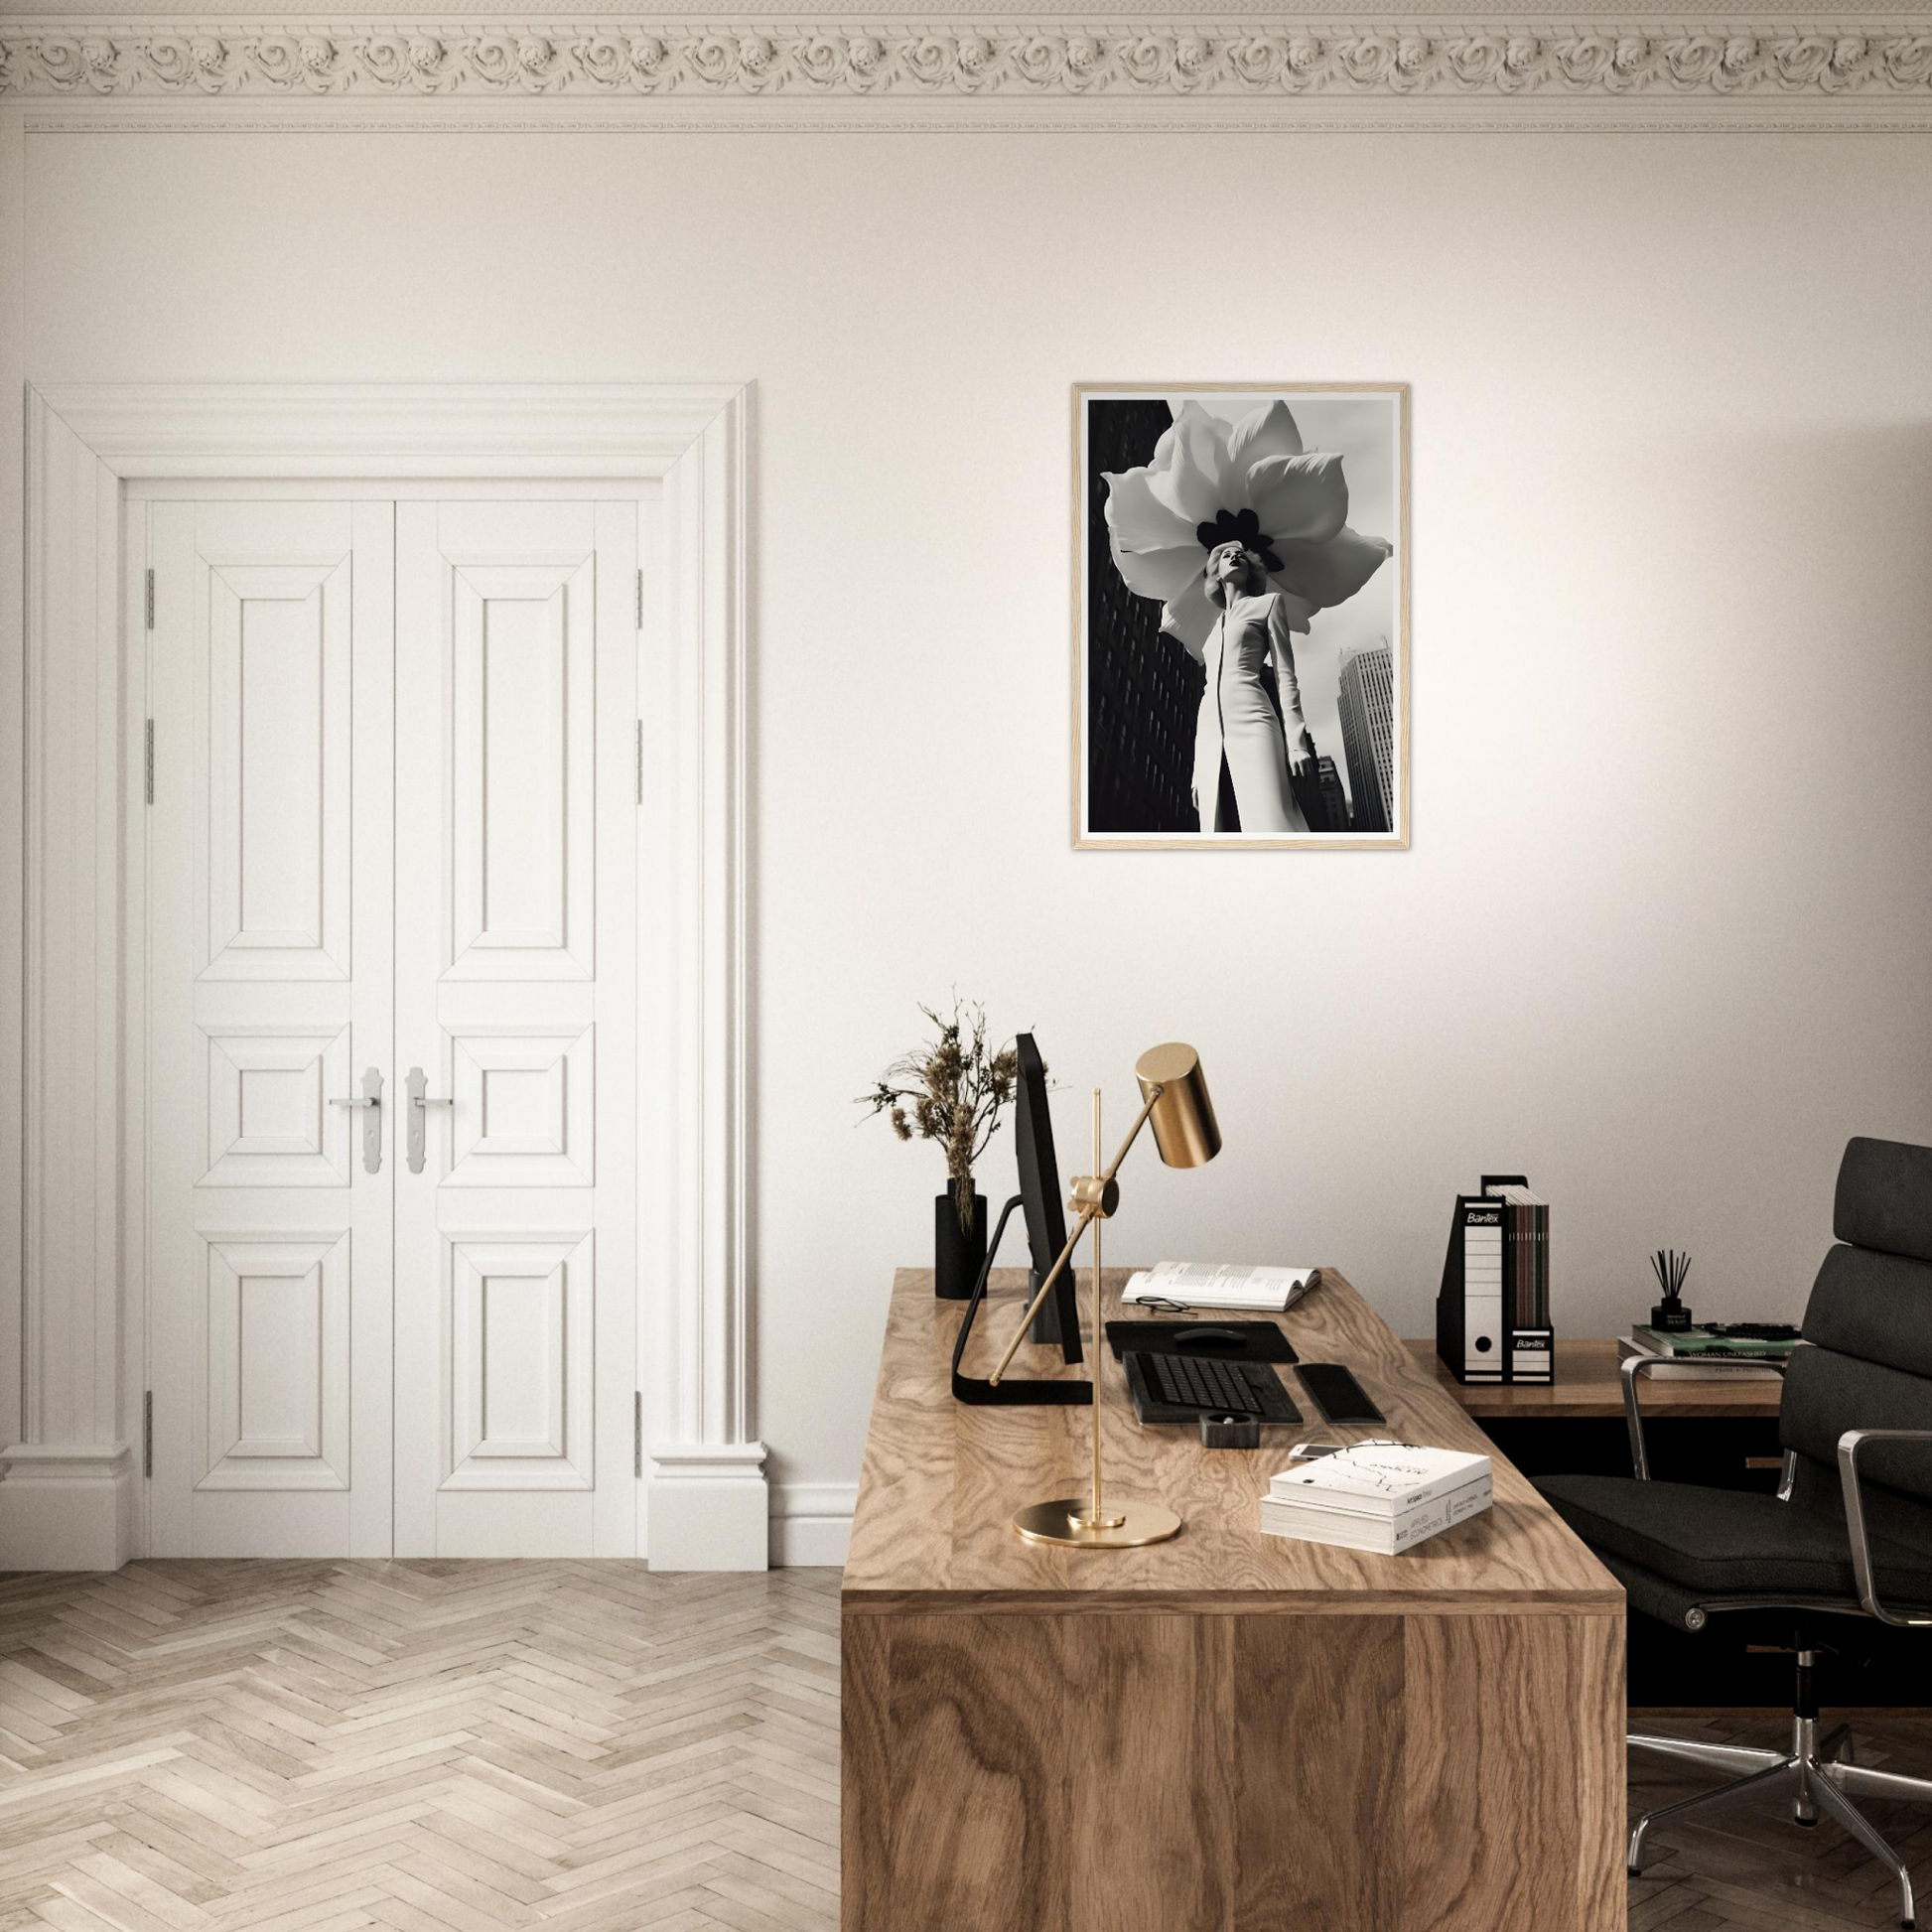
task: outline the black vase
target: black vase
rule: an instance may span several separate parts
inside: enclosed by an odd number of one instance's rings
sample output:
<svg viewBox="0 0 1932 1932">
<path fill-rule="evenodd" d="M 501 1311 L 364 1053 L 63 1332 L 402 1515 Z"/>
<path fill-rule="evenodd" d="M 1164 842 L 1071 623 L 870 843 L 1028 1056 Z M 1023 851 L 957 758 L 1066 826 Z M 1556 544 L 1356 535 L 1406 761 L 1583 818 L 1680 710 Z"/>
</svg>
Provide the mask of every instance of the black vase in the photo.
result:
<svg viewBox="0 0 1932 1932">
<path fill-rule="evenodd" d="M 988 1235 L 988 1207 L 971 1180 L 950 1182 L 948 1190 L 935 1198 L 935 1296 L 940 1299 L 968 1300 L 986 1258 Z M 971 1197 L 970 1232 L 962 1232 L 953 1189 L 962 1187 Z"/>
</svg>

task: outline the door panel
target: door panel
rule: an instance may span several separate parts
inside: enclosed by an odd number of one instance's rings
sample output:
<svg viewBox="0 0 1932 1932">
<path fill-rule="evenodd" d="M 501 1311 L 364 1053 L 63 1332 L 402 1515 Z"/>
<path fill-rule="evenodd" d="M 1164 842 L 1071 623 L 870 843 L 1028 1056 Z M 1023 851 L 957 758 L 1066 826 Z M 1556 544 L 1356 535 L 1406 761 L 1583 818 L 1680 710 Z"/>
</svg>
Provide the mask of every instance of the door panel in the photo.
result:
<svg viewBox="0 0 1932 1932">
<path fill-rule="evenodd" d="M 596 618 L 594 555 L 579 565 L 547 568 L 451 566 L 450 730 L 454 945 L 446 977 L 479 982 L 593 978 L 594 757 L 592 748 Z M 547 506 L 585 513 L 589 506 Z"/>
<path fill-rule="evenodd" d="M 489 1027 L 478 1025 L 450 1034 L 453 1062 L 452 1163 L 444 1186 L 586 1187 L 594 1186 L 595 1027 Z"/>
<path fill-rule="evenodd" d="M 331 1107 L 331 1096 L 352 1093 L 350 1028 L 318 1031 L 298 1020 L 230 1028 L 206 1023 L 199 1029 L 207 1049 L 207 1082 L 196 1091 L 206 1108 L 206 1167 L 200 1185 L 347 1187 L 352 1182 L 353 1147 L 352 1110 Z"/>
<path fill-rule="evenodd" d="M 207 1409 L 200 1492 L 227 1489 L 349 1489 L 351 1464 L 347 1436 L 350 1401 L 349 1321 L 350 1232 L 268 1242 L 245 1235 L 203 1234 L 207 1264 Z"/>
<path fill-rule="evenodd" d="M 589 1427 L 593 1415 L 594 1234 L 501 1241 L 446 1238 L 451 1267 L 452 1387 L 451 1471 L 442 1484 L 446 1491 L 586 1490 L 595 1482 Z"/>
<path fill-rule="evenodd" d="M 635 503 L 467 502 L 400 503 L 397 527 L 398 691 L 397 1069 L 427 1075 L 423 1170 L 397 1174 L 397 1555 L 626 1554 L 634 1549 L 629 1367 L 633 1342 L 633 790 Z"/>
<path fill-rule="evenodd" d="M 156 613 L 150 643 L 150 695 L 156 730 L 155 794 L 149 817 L 149 1223 L 155 1449 L 150 1547 L 157 1556 L 385 1555 L 391 1547 L 391 1136 L 384 1132 L 383 1172 L 365 1171 L 359 1110 L 334 1104 L 360 1094 L 363 1069 L 392 1064 L 391 731 L 393 519 L 388 503 L 163 502 L 149 507 Z"/>
<path fill-rule="evenodd" d="M 350 562 L 346 556 L 335 566 L 298 569 L 207 567 L 202 584 L 207 599 L 208 749 L 207 889 L 209 925 L 209 977 L 241 980 L 349 978 L 351 730 Z"/>
</svg>

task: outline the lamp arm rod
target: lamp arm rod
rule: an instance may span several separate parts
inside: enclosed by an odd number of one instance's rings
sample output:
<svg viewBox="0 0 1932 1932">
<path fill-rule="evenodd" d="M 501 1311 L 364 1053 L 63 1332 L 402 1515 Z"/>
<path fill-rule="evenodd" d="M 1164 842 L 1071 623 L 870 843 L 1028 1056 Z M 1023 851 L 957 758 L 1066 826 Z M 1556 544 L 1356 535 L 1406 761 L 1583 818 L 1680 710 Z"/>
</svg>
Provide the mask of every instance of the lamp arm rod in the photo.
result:
<svg viewBox="0 0 1932 1932">
<path fill-rule="evenodd" d="M 1067 1265 L 1082 1235 L 1090 1223 L 1098 1217 L 1097 1208 L 1084 1208 L 1065 1244 L 1023 1316 L 999 1363 L 988 1378 L 989 1385 L 997 1386 L 1006 1371 L 1044 1300 Z M 1099 1178 L 1103 1185 L 1113 1182 L 1118 1171 L 1165 1089 L 1156 1085 L 1129 1131 L 1107 1171 Z M 1097 1333 L 1093 1340 L 1096 1349 L 1100 1346 L 1101 1338 Z"/>
<path fill-rule="evenodd" d="M 1065 1268 L 1082 1235 L 1096 1215 L 1094 1209 L 1084 1209 L 1081 1213 L 1065 1244 L 1023 1316 L 1000 1361 L 988 1378 L 989 1385 L 998 1385 L 1041 1305 Z"/>
</svg>

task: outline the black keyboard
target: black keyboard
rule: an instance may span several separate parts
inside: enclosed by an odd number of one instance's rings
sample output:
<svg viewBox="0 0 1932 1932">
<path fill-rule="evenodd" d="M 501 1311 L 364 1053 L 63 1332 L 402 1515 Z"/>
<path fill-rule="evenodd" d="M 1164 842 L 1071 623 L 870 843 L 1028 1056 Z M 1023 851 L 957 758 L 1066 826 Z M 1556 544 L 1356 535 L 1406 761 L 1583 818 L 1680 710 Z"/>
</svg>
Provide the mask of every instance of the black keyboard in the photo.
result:
<svg viewBox="0 0 1932 1932">
<path fill-rule="evenodd" d="M 1146 1404 L 1136 1403 L 1145 1421 L 1182 1419 L 1150 1413 L 1157 1408 L 1184 1411 L 1189 1418 L 1200 1413 L 1251 1417 L 1267 1423 L 1299 1423 L 1304 1419 L 1274 1369 L 1265 1363 L 1232 1361 L 1130 1351 L 1124 1358 L 1135 1393 L 1145 1392 Z"/>
</svg>

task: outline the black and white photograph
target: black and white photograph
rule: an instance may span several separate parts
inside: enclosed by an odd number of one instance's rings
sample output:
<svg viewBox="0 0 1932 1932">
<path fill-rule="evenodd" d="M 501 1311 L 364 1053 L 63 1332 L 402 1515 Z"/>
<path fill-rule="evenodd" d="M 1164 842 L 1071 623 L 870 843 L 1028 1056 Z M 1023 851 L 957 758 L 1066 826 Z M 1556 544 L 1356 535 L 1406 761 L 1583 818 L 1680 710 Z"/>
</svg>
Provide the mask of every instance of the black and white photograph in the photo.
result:
<svg viewBox="0 0 1932 1932">
<path fill-rule="evenodd" d="M 1248 387 L 1195 385 L 1075 386 L 1074 842 L 1079 847 L 1407 848 L 1408 843 L 1407 383 L 1309 383 Z"/>
</svg>

